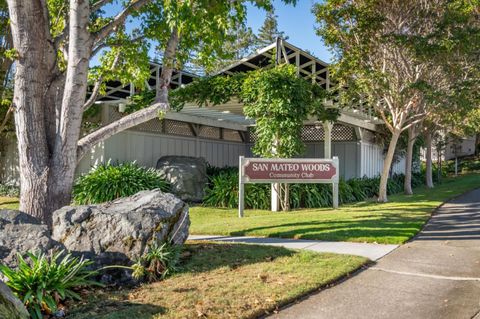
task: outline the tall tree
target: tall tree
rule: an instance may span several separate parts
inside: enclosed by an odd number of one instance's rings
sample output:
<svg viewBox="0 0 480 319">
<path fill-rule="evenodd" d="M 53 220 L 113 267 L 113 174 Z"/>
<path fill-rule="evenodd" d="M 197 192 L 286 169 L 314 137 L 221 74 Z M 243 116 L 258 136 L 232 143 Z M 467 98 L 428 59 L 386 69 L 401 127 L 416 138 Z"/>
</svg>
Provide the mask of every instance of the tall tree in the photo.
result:
<svg viewBox="0 0 480 319">
<path fill-rule="evenodd" d="M 289 39 L 285 35 L 283 31 L 279 31 L 278 24 L 277 20 L 279 16 L 275 15 L 273 8 L 272 10 L 268 11 L 265 19 L 262 26 L 260 28 L 257 35 L 255 37 L 255 48 L 260 49 L 265 47 L 275 42 L 277 37 L 282 37 L 280 38 Z"/>
<path fill-rule="evenodd" d="M 471 79 L 465 76 L 457 77 L 453 68 L 448 67 L 451 61 L 431 58 L 438 52 L 452 53 L 441 46 L 429 45 L 429 39 L 439 30 L 450 23 L 445 17 L 445 13 L 452 9 L 457 12 L 463 9 L 449 8 L 450 1 L 444 0 L 427 1 L 401 0 L 382 0 L 366 1 L 331 0 L 315 5 L 314 10 L 319 24 L 318 33 L 333 50 L 337 60 L 332 69 L 332 74 L 341 88 L 348 88 L 341 93 L 343 101 L 351 101 L 352 97 L 360 95 L 372 105 L 381 116 L 390 132 L 391 137 L 382 172 L 378 200 L 382 202 L 387 201 L 387 184 L 391 165 L 396 146 L 401 133 L 423 120 L 431 110 L 425 95 L 434 96 L 445 88 L 439 86 L 432 75 L 438 73 L 453 81 L 457 87 L 461 87 Z M 449 90 L 456 87 L 451 85 Z"/>
<path fill-rule="evenodd" d="M 15 59 L 15 78 L 14 99 L 16 132 L 18 143 L 21 194 L 20 209 L 51 223 L 51 212 L 70 203 L 74 174 L 77 163 L 93 146 L 119 132 L 156 117 L 158 113 L 169 109 L 169 89 L 173 68 L 186 62 L 191 51 L 200 52 L 199 56 L 206 61 L 220 51 L 227 31 L 234 25 L 246 17 L 246 1 L 234 1 L 224 0 L 206 1 L 171 0 L 159 1 L 146 0 L 114 1 L 120 8 L 116 14 L 108 15 L 100 10 L 113 0 L 72 0 L 68 1 L 50 0 L 8 0 Z M 98 129 L 81 138 L 80 133 L 83 113 L 91 107 L 107 80 L 115 78 L 140 85 L 149 77 L 148 49 L 153 40 L 163 52 L 162 71 L 156 89 L 156 97 L 152 104 Z M 137 19 L 141 27 L 127 34 L 125 24 L 129 17 Z M 101 51 L 100 66 L 89 71 L 90 58 Z M 272 6 L 269 0 L 253 1 L 256 6 L 269 10 Z M 93 87 L 91 95 L 87 98 L 89 79 Z M 294 4 L 296 0 L 283 0 Z"/>
<path fill-rule="evenodd" d="M 222 50 L 221 55 L 219 55 L 214 59 L 208 65 L 204 65 L 204 61 L 198 61 L 194 57 L 192 64 L 197 73 L 213 74 L 238 61 L 250 54 L 254 47 L 255 35 L 250 27 L 248 27 L 243 23 L 238 22 L 236 25 L 227 32 L 225 39 L 222 45 Z"/>
</svg>

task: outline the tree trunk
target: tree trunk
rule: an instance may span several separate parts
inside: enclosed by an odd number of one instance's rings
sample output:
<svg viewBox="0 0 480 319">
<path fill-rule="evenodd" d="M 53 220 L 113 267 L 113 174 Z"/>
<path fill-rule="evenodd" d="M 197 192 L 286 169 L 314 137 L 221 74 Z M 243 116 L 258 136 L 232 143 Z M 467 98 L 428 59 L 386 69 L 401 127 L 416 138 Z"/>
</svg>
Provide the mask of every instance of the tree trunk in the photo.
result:
<svg viewBox="0 0 480 319">
<path fill-rule="evenodd" d="M 43 44 L 47 39 L 44 32 L 45 22 L 38 13 L 43 11 L 39 1 L 30 1 L 22 2 L 9 0 L 9 4 L 13 41 L 19 57 L 16 64 L 15 82 L 13 104 L 15 108 L 16 133 L 18 142 L 19 163 L 21 194 L 20 209 L 26 211 L 32 215 L 43 219 L 45 215 L 44 209 L 47 205 L 49 167 L 48 169 L 49 159 L 45 133 L 44 118 L 44 94 L 48 71 Z"/>
<path fill-rule="evenodd" d="M 389 175 L 390 168 L 393 160 L 395 150 L 399 137 L 402 131 L 396 128 L 392 134 L 392 136 L 387 153 L 385 158 L 381 177 L 380 181 L 379 192 L 378 202 L 388 202 L 387 193 L 387 186 Z"/>
<path fill-rule="evenodd" d="M 88 1 L 71 2 L 69 59 L 65 78 L 57 72 L 56 52 L 49 30 L 48 12 L 45 4 L 40 1 L 27 1 L 9 0 L 9 6 L 12 29 L 13 42 L 18 54 L 16 65 L 14 96 L 16 131 L 18 143 L 20 184 L 20 209 L 50 224 L 52 212 L 61 207 L 70 204 L 73 181 L 76 164 L 77 143 L 81 125 L 82 109 L 86 94 L 88 65 L 91 48 L 88 43 L 89 35 L 87 28 L 89 16 Z M 64 93 L 58 98 L 58 92 Z M 62 104 L 67 106 L 62 108 Z"/>
<path fill-rule="evenodd" d="M 412 195 L 413 194 L 412 185 L 411 180 L 412 182 L 412 175 L 413 149 L 416 138 L 415 130 L 415 126 L 414 125 L 410 127 L 409 126 L 408 133 L 407 150 L 406 154 L 405 163 L 405 168 L 404 189 L 404 193 L 408 195 Z"/>
<path fill-rule="evenodd" d="M 425 174 L 426 180 L 426 187 L 428 188 L 432 188 L 434 187 L 432 174 L 432 133 L 429 129 L 425 135 L 426 151 L 426 176 Z"/>
</svg>

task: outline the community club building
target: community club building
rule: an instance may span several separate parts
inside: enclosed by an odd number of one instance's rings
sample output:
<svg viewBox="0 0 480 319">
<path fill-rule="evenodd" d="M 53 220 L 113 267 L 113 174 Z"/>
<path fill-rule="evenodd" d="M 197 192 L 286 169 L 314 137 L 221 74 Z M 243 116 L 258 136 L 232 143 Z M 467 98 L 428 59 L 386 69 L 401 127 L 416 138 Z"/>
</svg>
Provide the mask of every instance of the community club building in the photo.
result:
<svg viewBox="0 0 480 319">
<path fill-rule="evenodd" d="M 210 165 L 219 167 L 230 166 L 238 166 L 239 156 L 253 157 L 251 150 L 256 138 L 251 128 L 256 124 L 254 120 L 245 118 L 242 104 L 236 100 L 228 103 L 209 107 L 199 107 L 193 104 L 188 104 L 179 112 L 172 111 L 167 113 L 164 119 L 154 119 L 118 134 L 101 143 L 82 159 L 77 169 L 77 175 L 86 172 L 94 165 L 107 161 L 118 162 L 135 161 L 139 164 L 148 167 L 155 167 L 159 158 L 168 155 L 203 157 Z M 302 157 L 311 158 L 329 158 L 336 155 L 339 159 L 340 176 L 346 179 L 357 177 L 373 177 L 381 174 L 384 158 L 384 146 L 379 144 L 380 127 L 384 122 L 374 116 L 373 110 L 359 107 L 341 110 L 341 114 L 333 125 L 312 120 L 306 121 L 302 131 L 302 138 L 306 146 L 306 150 Z M 297 66 L 299 75 L 325 88 L 329 88 L 329 77 L 328 64 L 283 40 L 279 41 L 232 65 L 219 72 L 220 75 L 230 75 L 236 73 L 271 67 L 274 60 L 272 56 L 277 52 L 281 63 L 289 63 Z M 102 107 L 96 119 L 98 124 L 105 125 L 120 118 L 130 95 L 136 94 L 133 85 L 123 85 L 119 82 L 110 82 L 107 86 L 107 93 L 96 101 Z M 0 161 L 0 174 L 1 180 L 11 184 L 18 184 L 18 167 L 16 146 L 13 141 L 2 150 Z M 184 71 L 176 71 L 172 78 L 172 89 L 191 83 L 198 76 Z M 148 86 L 153 89 L 161 72 L 161 65 L 152 63 Z M 400 160 L 393 164 L 392 172 L 401 174 L 404 170 L 404 162 Z"/>
</svg>

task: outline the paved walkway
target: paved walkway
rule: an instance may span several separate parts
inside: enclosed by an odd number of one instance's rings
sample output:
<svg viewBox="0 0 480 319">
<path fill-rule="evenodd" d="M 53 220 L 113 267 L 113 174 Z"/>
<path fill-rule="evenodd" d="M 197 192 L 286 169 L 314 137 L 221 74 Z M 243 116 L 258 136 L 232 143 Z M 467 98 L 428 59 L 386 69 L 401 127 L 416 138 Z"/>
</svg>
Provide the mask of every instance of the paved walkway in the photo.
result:
<svg viewBox="0 0 480 319">
<path fill-rule="evenodd" d="M 479 318 L 480 302 L 480 188 L 446 204 L 435 214 L 422 232 L 412 241 L 400 247 L 377 262 L 377 264 L 349 279 L 333 287 L 320 292 L 279 312 L 274 318 L 320 318 L 337 319 L 385 318 L 394 319 L 398 318 L 421 319 L 464 319 Z"/>
<path fill-rule="evenodd" d="M 304 249 L 319 252 L 329 252 L 343 254 L 356 255 L 366 257 L 374 261 L 379 259 L 398 247 L 398 245 L 390 245 L 363 243 L 341 242 L 335 242 L 308 240 L 285 239 L 279 238 L 263 238 L 242 236 L 240 237 L 205 235 L 190 235 L 188 239 L 195 240 L 203 240 L 229 242 L 235 242 L 253 244 L 258 244 L 278 246 L 295 249 Z"/>
</svg>

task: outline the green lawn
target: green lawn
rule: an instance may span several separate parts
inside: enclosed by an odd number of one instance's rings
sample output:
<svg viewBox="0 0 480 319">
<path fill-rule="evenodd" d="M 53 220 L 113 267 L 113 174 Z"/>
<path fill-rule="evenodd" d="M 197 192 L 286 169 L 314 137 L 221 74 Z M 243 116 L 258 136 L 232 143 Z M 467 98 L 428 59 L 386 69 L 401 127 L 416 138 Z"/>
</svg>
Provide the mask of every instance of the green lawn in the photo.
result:
<svg viewBox="0 0 480 319">
<path fill-rule="evenodd" d="M 186 245 L 188 256 L 183 262 L 179 273 L 161 282 L 143 285 L 135 289 L 115 291 L 97 291 L 89 293 L 82 303 L 75 302 L 68 318 L 73 319 L 95 318 L 100 319 L 112 319 L 183 318 L 253 318 L 273 311 L 283 305 L 339 279 L 354 271 L 367 262 L 365 258 L 352 256 L 289 250 L 285 248 L 236 244 L 218 244 L 203 242 L 191 242 Z"/>
<path fill-rule="evenodd" d="M 364 202 L 342 206 L 337 210 L 327 208 L 295 210 L 297 211 L 274 213 L 262 210 L 246 210 L 244 219 L 237 218 L 237 209 L 222 209 L 206 207 L 192 207 L 190 211 L 192 223 L 190 229 L 191 234 L 231 235 L 238 236 L 248 235 L 253 236 L 327 240 L 336 241 L 369 242 L 397 244 L 403 243 L 416 234 L 428 219 L 435 208 L 448 199 L 472 189 L 480 187 L 480 174 L 472 174 L 454 178 L 446 179 L 439 185 L 432 189 L 419 188 L 414 190 L 414 196 L 394 195 L 389 197 L 389 203 Z"/>
<path fill-rule="evenodd" d="M 18 209 L 19 203 L 18 198 L 10 197 L 1 197 L 0 195 L 0 209 Z"/>
</svg>

